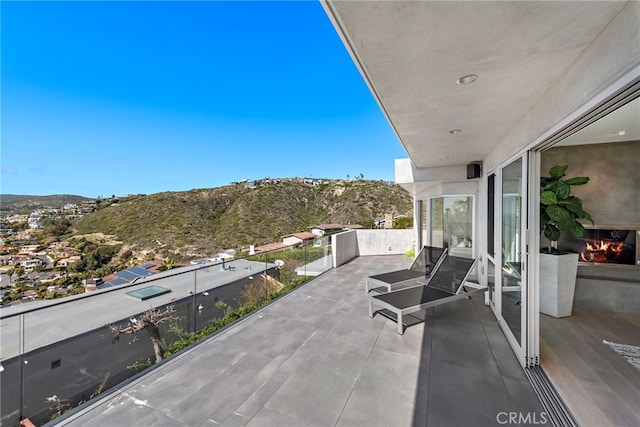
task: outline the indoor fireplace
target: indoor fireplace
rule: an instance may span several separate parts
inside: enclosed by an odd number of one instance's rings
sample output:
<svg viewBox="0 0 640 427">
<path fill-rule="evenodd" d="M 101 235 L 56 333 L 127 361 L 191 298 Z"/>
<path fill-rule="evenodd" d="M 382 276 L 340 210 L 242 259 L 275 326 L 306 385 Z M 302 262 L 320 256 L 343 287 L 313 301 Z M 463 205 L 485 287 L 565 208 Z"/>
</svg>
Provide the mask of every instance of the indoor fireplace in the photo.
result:
<svg viewBox="0 0 640 427">
<path fill-rule="evenodd" d="M 578 252 L 580 263 L 627 265 L 635 266 L 640 264 L 640 260 L 638 244 L 640 229 L 632 227 L 619 227 L 608 226 L 600 228 L 587 228 L 584 236 L 580 237 L 574 237 L 568 234 L 563 234 L 558 243 L 558 249 L 573 252 Z"/>
</svg>

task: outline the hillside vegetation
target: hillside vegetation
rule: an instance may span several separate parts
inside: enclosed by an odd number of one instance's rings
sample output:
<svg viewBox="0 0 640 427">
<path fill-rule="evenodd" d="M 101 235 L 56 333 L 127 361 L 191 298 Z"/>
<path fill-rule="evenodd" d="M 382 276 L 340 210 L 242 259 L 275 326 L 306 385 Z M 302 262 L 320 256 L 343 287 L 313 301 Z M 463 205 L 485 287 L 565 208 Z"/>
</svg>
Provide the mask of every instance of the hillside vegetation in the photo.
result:
<svg viewBox="0 0 640 427">
<path fill-rule="evenodd" d="M 11 214 L 28 213 L 35 209 L 44 208 L 60 208 L 67 204 L 76 204 L 85 201 L 91 200 L 91 199 L 75 195 L 66 195 L 28 196 L 24 195 L 2 194 L 0 197 L 0 209 L 3 214 Z"/>
<path fill-rule="evenodd" d="M 126 198 L 117 203 L 73 221 L 72 226 L 73 234 L 101 233 L 111 235 L 124 244 L 123 250 L 131 250 L 136 253 L 152 252 L 158 256 L 180 260 L 196 257 L 204 257 L 228 248 L 235 248 L 252 244 L 259 245 L 279 241 L 283 235 L 305 230 L 310 226 L 322 223 L 359 224 L 370 226 L 375 218 L 390 214 L 412 215 L 412 197 L 398 185 L 375 181 L 327 181 L 315 187 L 295 180 L 286 180 L 275 184 L 262 185 L 252 189 L 246 189 L 242 183 L 209 189 L 200 189 L 183 192 L 169 192 Z"/>
</svg>

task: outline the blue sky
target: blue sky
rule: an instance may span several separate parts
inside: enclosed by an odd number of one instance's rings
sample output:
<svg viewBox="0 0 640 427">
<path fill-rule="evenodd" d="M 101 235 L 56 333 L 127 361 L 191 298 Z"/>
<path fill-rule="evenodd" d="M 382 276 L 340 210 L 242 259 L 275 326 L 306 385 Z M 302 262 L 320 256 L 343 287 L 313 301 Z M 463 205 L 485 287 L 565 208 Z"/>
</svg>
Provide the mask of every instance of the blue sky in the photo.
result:
<svg viewBox="0 0 640 427">
<path fill-rule="evenodd" d="M 322 8 L 317 2 L 1 2 L 1 136 L 2 194 L 77 194 L 89 197 L 186 190 L 219 186 L 243 179 L 306 176 L 340 179 L 362 173 L 366 179 L 394 180 L 393 158 L 407 157 Z"/>
</svg>

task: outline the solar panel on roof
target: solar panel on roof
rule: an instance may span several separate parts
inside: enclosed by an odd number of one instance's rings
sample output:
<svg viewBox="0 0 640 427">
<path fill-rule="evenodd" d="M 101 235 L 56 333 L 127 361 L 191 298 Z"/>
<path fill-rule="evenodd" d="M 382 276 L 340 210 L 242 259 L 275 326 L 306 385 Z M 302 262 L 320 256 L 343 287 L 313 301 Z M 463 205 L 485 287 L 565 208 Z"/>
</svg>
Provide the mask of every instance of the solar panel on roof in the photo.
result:
<svg viewBox="0 0 640 427">
<path fill-rule="evenodd" d="M 129 271 L 142 277 L 148 276 L 148 275 L 152 274 L 149 270 L 139 267 L 132 267 L 126 270 Z"/>
<path fill-rule="evenodd" d="M 108 282 L 106 282 L 96 286 L 98 290 L 99 289 L 103 289 L 112 287 L 128 283 L 128 281 L 119 277 Z"/>
<path fill-rule="evenodd" d="M 140 276 L 131 272 L 128 270 L 125 270 L 117 272 L 116 271 L 115 275 L 126 280 L 132 280 Z"/>
<path fill-rule="evenodd" d="M 138 270 L 137 267 L 133 267 L 126 270 L 126 271 L 137 276 L 138 277 L 144 277 L 149 274 L 147 271 L 142 269 Z"/>
<path fill-rule="evenodd" d="M 148 269 L 149 269 L 155 266 L 155 264 L 153 263 L 147 263 L 143 265 L 142 264 L 141 268 Z"/>
</svg>

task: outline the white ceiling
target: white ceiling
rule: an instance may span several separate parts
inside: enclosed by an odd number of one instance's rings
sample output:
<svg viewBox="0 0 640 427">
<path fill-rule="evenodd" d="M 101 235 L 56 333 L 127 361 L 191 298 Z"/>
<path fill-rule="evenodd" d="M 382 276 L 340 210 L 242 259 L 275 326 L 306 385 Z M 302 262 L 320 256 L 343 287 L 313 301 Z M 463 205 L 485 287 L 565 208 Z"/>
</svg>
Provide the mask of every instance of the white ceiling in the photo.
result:
<svg viewBox="0 0 640 427">
<path fill-rule="evenodd" d="M 464 164 L 485 158 L 490 151 L 548 90 L 620 10 L 625 6 L 625 2 L 562 1 L 554 2 L 498 1 L 494 2 L 422 1 L 330 1 L 325 6 L 390 121 L 412 161 L 419 168 Z M 475 84 L 457 85 L 457 78 L 472 73 L 479 76 Z M 462 129 L 460 133 L 450 134 L 451 129 Z"/>
<path fill-rule="evenodd" d="M 578 145 L 630 141 L 640 141 L 640 98 L 636 98 L 635 100 L 614 111 L 596 122 L 565 139 L 557 145 L 565 146 L 570 145 Z M 625 133 L 620 135 L 621 131 Z"/>
</svg>

